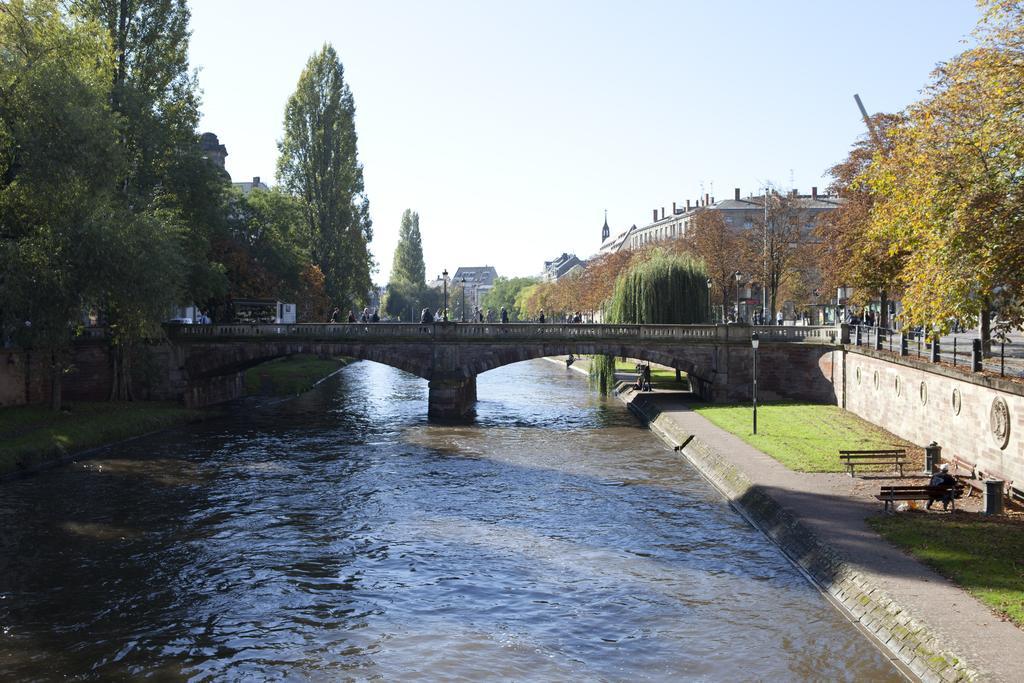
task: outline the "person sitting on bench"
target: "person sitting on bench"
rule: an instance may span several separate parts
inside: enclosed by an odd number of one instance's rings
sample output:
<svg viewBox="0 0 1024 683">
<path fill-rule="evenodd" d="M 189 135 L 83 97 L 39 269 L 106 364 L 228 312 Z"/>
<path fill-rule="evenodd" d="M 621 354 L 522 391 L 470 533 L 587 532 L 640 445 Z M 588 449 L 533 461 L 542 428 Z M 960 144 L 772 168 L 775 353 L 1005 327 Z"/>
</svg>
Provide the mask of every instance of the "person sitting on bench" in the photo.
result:
<svg viewBox="0 0 1024 683">
<path fill-rule="evenodd" d="M 948 506 L 952 502 L 956 480 L 948 471 L 948 464 L 941 464 L 940 471 L 934 474 L 929 482 L 929 486 L 936 487 L 942 487 L 946 490 L 939 496 L 931 497 L 926 504 L 926 509 L 930 509 L 933 502 L 937 500 L 941 500 L 943 504 L 943 509 L 948 511 Z"/>
</svg>

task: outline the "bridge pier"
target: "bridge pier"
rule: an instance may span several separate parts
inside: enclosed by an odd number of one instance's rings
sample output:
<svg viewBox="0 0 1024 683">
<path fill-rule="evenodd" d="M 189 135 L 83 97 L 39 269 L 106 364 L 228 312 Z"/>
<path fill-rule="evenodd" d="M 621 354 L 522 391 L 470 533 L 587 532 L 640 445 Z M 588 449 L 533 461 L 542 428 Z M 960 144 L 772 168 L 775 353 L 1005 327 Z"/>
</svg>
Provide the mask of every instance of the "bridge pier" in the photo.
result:
<svg viewBox="0 0 1024 683">
<path fill-rule="evenodd" d="M 466 378 L 437 378 L 429 380 L 428 389 L 428 418 L 445 421 L 452 420 L 462 420 L 471 416 L 477 399 L 476 375 Z"/>
</svg>

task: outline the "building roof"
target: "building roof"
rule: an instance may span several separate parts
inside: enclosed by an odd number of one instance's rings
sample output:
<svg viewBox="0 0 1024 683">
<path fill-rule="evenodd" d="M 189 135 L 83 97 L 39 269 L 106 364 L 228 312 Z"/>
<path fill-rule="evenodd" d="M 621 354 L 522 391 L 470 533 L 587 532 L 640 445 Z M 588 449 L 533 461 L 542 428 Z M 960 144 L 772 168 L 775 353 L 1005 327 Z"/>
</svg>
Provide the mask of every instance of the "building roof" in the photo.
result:
<svg viewBox="0 0 1024 683">
<path fill-rule="evenodd" d="M 544 276 L 550 279 L 556 280 L 562 277 L 569 272 L 576 268 L 582 267 L 586 263 L 574 254 L 570 254 L 563 252 L 560 256 L 550 261 L 544 261 Z"/>
</svg>

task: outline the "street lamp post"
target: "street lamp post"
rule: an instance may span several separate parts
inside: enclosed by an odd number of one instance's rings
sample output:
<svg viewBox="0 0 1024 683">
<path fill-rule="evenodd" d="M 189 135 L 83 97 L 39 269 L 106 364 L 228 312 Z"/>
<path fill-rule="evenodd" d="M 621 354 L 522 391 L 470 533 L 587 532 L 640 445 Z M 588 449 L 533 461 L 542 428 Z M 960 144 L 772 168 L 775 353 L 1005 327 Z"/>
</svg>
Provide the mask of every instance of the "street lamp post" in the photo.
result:
<svg viewBox="0 0 1024 683">
<path fill-rule="evenodd" d="M 462 291 L 461 321 L 464 323 L 466 322 L 465 306 L 465 287 L 466 279 L 464 275 L 461 279 Z"/>
<path fill-rule="evenodd" d="M 759 338 L 757 332 L 753 332 L 751 336 L 752 355 L 753 361 L 752 365 L 753 373 L 753 434 L 757 435 L 757 382 L 756 359 L 756 354 L 759 344 Z"/>
<path fill-rule="evenodd" d="M 708 307 L 710 319 L 712 323 L 716 322 L 712 306 L 712 297 L 711 292 L 713 281 L 711 278 L 707 278 L 706 282 L 708 289 L 708 293 L 707 297 L 708 301 Z"/>
<path fill-rule="evenodd" d="M 448 274 L 447 270 L 445 269 L 442 274 L 443 278 L 443 299 L 444 297 L 443 320 L 444 322 L 448 322 L 448 292 L 447 290 Z"/>
</svg>

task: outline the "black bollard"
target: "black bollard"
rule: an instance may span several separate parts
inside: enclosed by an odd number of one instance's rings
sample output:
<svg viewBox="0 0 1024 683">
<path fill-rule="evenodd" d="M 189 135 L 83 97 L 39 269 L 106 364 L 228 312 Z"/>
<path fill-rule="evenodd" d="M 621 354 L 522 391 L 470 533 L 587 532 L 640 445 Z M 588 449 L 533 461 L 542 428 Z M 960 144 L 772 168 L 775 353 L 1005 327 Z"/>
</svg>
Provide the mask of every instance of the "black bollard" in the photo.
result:
<svg viewBox="0 0 1024 683">
<path fill-rule="evenodd" d="M 984 497 L 984 514 L 989 515 L 995 515 L 1003 513 L 1003 491 L 1004 481 L 996 479 L 989 479 L 984 482 L 985 486 Z"/>
<path fill-rule="evenodd" d="M 942 448 L 934 441 L 925 447 L 925 473 L 930 475 L 934 472 L 937 465 L 941 459 L 941 452 Z"/>
</svg>

